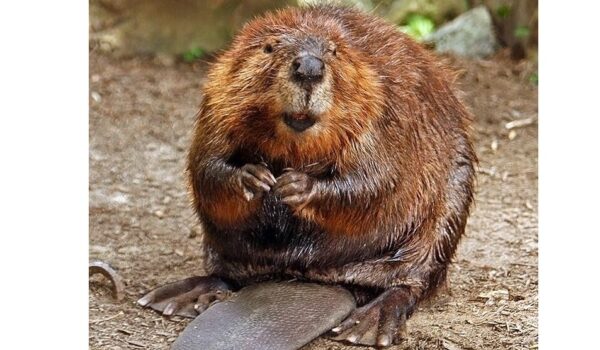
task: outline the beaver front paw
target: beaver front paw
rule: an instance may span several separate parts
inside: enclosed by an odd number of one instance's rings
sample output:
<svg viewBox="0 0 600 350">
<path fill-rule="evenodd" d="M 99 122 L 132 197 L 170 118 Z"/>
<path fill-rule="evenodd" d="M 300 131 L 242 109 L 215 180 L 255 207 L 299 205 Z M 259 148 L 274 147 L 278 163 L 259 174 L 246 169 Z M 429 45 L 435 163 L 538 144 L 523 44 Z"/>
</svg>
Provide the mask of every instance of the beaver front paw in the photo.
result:
<svg viewBox="0 0 600 350">
<path fill-rule="evenodd" d="M 284 173 L 277 178 L 277 182 L 273 189 L 275 193 L 282 199 L 280 200 L 295 209 L 301 209 L 308 204 L 314 195 L 314 180 L 308 175 L 304 173 L 298 172 L 292 169 L 285 169 Z"/>
<path fill-rule="evenodd" d="M 149 307 L 161 313 L 166 316 L 176 315 L 185 317 L 194 318 L 200 313 L 205 310 L 215 302 L 221 301 L 229 296 L 231 291 L 231 287 L 219 278 L 211 276 L 196 276 L 168 284 L 157 288 L 151 291 L 136 302 L 143 307 Z"/>
<path fill-rule="evenodd" d="M 351 343 L 372 346 L 388 346 L 393 344 L 397 344 L 404 338 L 406 330 L 405 325 L 407 320 L 412 313 L 415 307 L 415 299 L 411 294 L 409 290 L 404 288 L 393 288 L 383 292 L 380 296 L 364 306 L 357 309 L 345 320 L 337 327 L 332 329 L 334 340 L 347 341 Z"/>
<path fill-rule="evenodd" d="M 244 198 L 248 201 L 250 201 L 266 192 L 270 191 L 272 186 L 274 186 L 276 181 L 275 178 L 269 170 L 264 164 L 247 164 L 241 167 L 237 180 L 239 187 Z"/>
</svg>

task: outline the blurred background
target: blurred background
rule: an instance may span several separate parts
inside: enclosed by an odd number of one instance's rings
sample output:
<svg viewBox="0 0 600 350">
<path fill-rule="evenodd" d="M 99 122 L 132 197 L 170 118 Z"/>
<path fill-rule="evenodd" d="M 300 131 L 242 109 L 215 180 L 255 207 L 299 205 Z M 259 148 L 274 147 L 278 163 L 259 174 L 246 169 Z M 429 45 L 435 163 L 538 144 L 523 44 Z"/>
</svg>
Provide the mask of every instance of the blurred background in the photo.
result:
<svg viewBox="0 0 600 350">
<path fill-rule="evenodd" d="M 90 0 L 90 25 L 91 45 L 100 50 L 118 55 L 157 54 L 167 60 L 178 57 L 190 61 L 224 47 L 244 22 L 268 10 L 284 6 L 333 2 L 321 0 L 255 0 L 251 1 L 233 0 Z M 385 18 L 416 39 L 430 44 L 440 52 L 448 52 L 470 57 L 485 57 L 504 47 L 509 48 L 512 59 L 537 59 L 537 35 L 538 9 L 537 0 L 344 0 L 336 2 L 354 5 Z"/>
</svg>

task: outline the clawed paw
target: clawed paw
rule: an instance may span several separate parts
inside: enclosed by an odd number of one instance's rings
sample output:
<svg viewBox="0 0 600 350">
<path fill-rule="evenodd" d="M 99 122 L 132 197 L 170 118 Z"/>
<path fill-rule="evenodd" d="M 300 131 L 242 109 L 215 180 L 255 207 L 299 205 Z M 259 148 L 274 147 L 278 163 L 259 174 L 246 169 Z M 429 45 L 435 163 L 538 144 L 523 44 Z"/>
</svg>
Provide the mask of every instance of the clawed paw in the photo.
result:
<svg viewBox="0 0 600 350">
<path fill-rule="evenodd" d="M 216 277 L 207 276 L 193 277 L 172 283 L 156 288 L 137 301 L 140 306 L 152 308 L 166 316 L 176 315 L 185 317 L 194 318 L 214 303 L 225 299 L 230 296 L 231 289 L 228 284 Z"/>
<path fill-rule="evenodd" d="M 414 302 L 405 291 L 393 289 L 385 292 L 380 296 L 368 304 L 357 309 L 345 320 L 338 327 L 332 328 L 333 340 L 345 341 L 355 344 L 371 346 L 389 346 L 393 344 L 397 344 L 406 336 L 406 322 L 411 313 L 414 308 Z"/>
<path fill-rule="evenodd" d="M 264 164 L 245 164 L 240 170 L 238 181 L 243 197 L 248 201 L 260 196 L 264 193 L 269 192 L 274 185 L 275 185 L 276 179 Z"/>
<path fill-rule="evenodd" d="M 295 171 L 291 169 L 287 169 L 282 175 L 277 178 L 276 184 L 274 187 L 274 191 L 281 199 L 281 201 L 294 208 L 302 209 L 313 197 L 314 193 L 313 188 L 313 179 L 307 174 Z"/>
</svg>

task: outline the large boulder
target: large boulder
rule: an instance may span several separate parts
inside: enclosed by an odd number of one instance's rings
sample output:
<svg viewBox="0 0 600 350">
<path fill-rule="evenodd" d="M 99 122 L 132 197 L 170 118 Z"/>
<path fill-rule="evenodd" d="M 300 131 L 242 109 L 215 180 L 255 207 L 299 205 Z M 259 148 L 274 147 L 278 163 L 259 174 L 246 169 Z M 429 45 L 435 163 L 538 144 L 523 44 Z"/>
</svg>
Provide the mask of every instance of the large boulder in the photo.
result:
<svg viewBox="0 0 600 350">
<path fill-rule="evenodd" d="M 497 50 L 499 46 L 490 14 L 485 6 L 480 6 L 468 11 L 451 21 L 445 24 L 432 34 L 425 39 L 425 42 L 433 44 L 437 52 L 442 53 L 450 53 L 461 56 L 475 58 L 482 58 L 491 55 Z"/>
</svg>

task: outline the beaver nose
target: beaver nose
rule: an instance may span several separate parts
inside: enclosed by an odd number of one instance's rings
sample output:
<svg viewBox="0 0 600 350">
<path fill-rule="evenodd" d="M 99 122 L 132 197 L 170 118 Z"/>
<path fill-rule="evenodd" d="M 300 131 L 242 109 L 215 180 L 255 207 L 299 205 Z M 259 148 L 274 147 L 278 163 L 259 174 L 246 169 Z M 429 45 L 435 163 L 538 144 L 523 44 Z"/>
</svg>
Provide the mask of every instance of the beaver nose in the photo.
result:
<svg viewBox="0 0 600 350">
<path fill-rule="evenodd" d="M 300 83 L 315 83 L 321 81 L 323 76 L 324 65 L 322 60 L 312 55 L 303 55 L 294 59 L 292 66 L 292 72 L 294 80 Z"/>
</svg>

